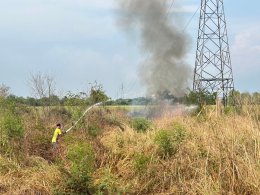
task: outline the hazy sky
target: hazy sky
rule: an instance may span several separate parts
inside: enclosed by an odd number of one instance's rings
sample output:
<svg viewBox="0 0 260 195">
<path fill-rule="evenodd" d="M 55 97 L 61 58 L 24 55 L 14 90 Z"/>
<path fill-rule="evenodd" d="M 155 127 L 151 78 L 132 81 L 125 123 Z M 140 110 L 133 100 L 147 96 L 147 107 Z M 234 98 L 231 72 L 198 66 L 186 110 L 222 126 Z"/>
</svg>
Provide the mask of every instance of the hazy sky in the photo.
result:
<svg viewBox="0 0 260 195">
<path fill-rule="evenodd" d="M 138 37 L 134 32 L 130 35 L 125 34 L 117 25 L 117 11 L 116 0 L 0 0 L 0 82 L 11 87 L 11 92 L 20 96 L 30 96 L 31 92 L 27 82 L 30 75 L 40 72 L 55 76 L 57 90 L 63 94 L 70 90 L 74 92 L 87 91 L 91 82 L 97 81 L 103 85 L 108 95 L 114 98 L 122 97 L 122 83 L 124 87 L 124 98 L 144 95 L 144 90 L 140 85 L 137 76 L 138 65 L 147 55 L 141 52 Z M 260 1 L 254 0 L 249 1 L 241 0 L 225 0 L 225 7 L 235 84 L 236 88 L 242 91 L 260 91 Z M 198 12 L 185 31 L 191 36 L 191 46 L 187 60 L 191 67 L 194 67 L 195 55 L 195 48 L 198 24 Z M 178 5 L 183 5 L 181 11 L 183 15 L 182 25 L 185 26 L 200 5 L 200 0 L 176 0 Z"/>
</svg>

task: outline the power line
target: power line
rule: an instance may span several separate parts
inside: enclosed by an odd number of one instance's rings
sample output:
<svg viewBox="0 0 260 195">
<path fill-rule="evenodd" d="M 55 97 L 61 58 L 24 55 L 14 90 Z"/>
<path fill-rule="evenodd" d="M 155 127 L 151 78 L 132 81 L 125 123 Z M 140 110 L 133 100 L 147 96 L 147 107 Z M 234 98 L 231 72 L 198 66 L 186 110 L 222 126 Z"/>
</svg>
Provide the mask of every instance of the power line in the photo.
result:
<svg viewBox="0 0 260 195">
<path fill-rule="evenodd" d="M 167 19 L 171 13 L 171 11 L 176 0 L 172 0 L 171 3 L 168 4 L 167 1 L 168 0 L 166 0 L 165 5 L 165 7 L 169 5 L 168 9 L 167 7 L 166 9 L 165 20 L 167 20 Z"/>
<path fill-rule="evenodd" d="M 190 24 L 193 19 L 199 10 L 200 8 L 200 4 L 199 6 L 195 12 L 192 16 L 188 21 L 186 25 L 184 27 L 183 31 L 185 31 Z"/>
<path fill-rule="evenodd" d="M 200 8 L 200 4 L 192 16 L 185 25 L 183 31 L 185 31 L 190 24 L 191 22 L 192 21 L 199 10 Z M 172 0 L 167 12 L 167 16 L 169 16 L 171 12 L 172 7 L 173 9 L 174 4 L 176 1 L 177 0 Z M 167 0 L 166 1 L 167 3 Z"/>
<path fill-rule="evenodd" d="M 170 14 L 171 9 L 172 9 L 175 2 L 175 0 L 172 0 L 172 1 L 169 8 L 167 12 L 167 14 Z"/>
</svg>

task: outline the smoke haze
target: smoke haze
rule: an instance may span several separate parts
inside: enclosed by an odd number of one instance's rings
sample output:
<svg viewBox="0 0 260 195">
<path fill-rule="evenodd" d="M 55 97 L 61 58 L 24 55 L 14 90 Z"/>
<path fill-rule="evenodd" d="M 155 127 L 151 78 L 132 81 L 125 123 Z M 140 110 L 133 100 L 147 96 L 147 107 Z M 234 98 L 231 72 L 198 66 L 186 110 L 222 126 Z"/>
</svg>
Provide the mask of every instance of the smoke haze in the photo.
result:
<svg viewBox="0 0 260 195">
<path fill-rule="evenodd" d="M 165 5 L 165 1 L 159 0 L 118 0 L 121 14 L 120 13 L 119 23 L 120 27 L 129 32 L 133 31 L 133 29 L 137 29 L 142 41 L 141 46 L 143 51 L 149 55 L 148 59 L 140 64 L 139 75 L 141 82 L 145 87 L 148 96 L 160 94 L 166 91 L 175 96 L 175 97 L 179 97 L 183 95 L 187 89 L 191 76 L 191 68 L 185 63 L 185 59 L 187 51 L 188 41 L 189 39 L 185 33 L 178 29 L 177 24 L 173 25 L 174 21 L 170 21 L 167 14 L 167 6 Z M 178 19 L 177 15 L 173 17 L 177 21 Z"/>
</svg>

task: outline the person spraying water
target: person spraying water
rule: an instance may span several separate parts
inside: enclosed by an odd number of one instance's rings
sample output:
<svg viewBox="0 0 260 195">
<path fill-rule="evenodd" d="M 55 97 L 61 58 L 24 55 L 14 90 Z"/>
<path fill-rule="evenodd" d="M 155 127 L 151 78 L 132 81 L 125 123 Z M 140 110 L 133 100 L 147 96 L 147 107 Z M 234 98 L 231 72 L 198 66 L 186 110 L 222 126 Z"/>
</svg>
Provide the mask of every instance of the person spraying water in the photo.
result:
<svg viewBox="0 0 260 195">
<path fill-rule="evenodd" d="M 52 154 L 53 158 L 55 158 L 59 152 L 60 150 L 59 144 L 59 140 L 62 135 L 66 133 L 67 132 L 62 132 L 61 128 L 61 124 L 59 122 L 56 126 L 56 130 L 55 128 L 52 139 Z"/>
<path fill-rule="evenodd" d="M 58 141 L 61 135 L 66 133 L 67 132 L 62 132 L 61 128 L 61 124 L 59 122 L 56 126 L 56 128 L 53 135 L 52 140 L 52 145 L 53 149 L 56 149 L 57 147 Z"/>
<path fill-rule="evenodd" d="M 78 120 L 74 123 L 72 125 L 70 128 L 63 132 L 62 132 L 61 128 L 61 124 L 59 122 L 56 126 L 56 128 L 53 135 L 52 142 L 52 146 L 53 150 L 56 150 L 58 146 L 58 141 L 61 136 L 71 131 L 79 122 L 87 113 L 95 107 L 99 106 L 111 100 L 108 100 L 104 102 L 100 102 L 95 104 L 91 106 L 86 109 Z"/>
<path fill-rule="evenodd" d="M 59 150 L 59 142 L 58 142 L 61 136 L 62 136 L 71 131 L 79 122 L 87 113 L 95 107 L 96 107 L 103 104 L 104 103 L 110 101 L 108 100 L 104 102 L 100 102 L 93 105 L 89 107 L 85 110 L 80 118 L 74 123 L 73 123 L 71 127 L 65 131 L 62 131 L 61 129 L 61 125 L 59 122 L 56 126 L 56 130 L 55 128 L 54 133 L 52 139 L 52 151 L 54 156 L 56 156 Z"/>
</svg>

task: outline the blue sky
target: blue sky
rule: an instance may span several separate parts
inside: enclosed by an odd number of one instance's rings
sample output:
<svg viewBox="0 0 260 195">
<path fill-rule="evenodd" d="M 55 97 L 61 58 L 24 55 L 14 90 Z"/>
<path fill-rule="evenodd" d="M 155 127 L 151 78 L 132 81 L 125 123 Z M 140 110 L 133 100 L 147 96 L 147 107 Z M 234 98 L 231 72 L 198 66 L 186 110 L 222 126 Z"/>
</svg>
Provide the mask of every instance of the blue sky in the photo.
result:
<svg viewBox="0 0 260 195">
<path fill-rule="evenodd" d="M 96 81 L 102 84 L 109 96 L 114 98 L 142 96 L 145 90 L 140 85 L 137 77 L 138 65 L 146 55 L 140 51 L 140 43 L 136 34 L 126 35 L 117 25 L 117 11 L 116 0 L 17 0 L 0 1 L 0 82 L 11 87 L 11 92 L 20 96 L 29 96 L 31 93 L 28 81 L 30 74 L 41 72 L 55 76 L 57 92 L 64 96 L 67 91 L 87 91 L 90 83 Z M 225 7 L 233 69 L 236 88 L 242 91 L 260 91 L 260 11 L 260 2 L 256 0 L 247 1 L 243 0 L 225 0 Z M 198 24 L 198 12 L 185 31 L 191 36 L 191 45 L 187 60 L 191 67 L 194 67 L 196 41 Z M 187 23 L 200 4 L 200 0 L 176 0 L 178 5 L 182 5 L 183 19 L 183 25 Z M 124 96 L 121 89 L 124 84 Z"/>
</svg>

